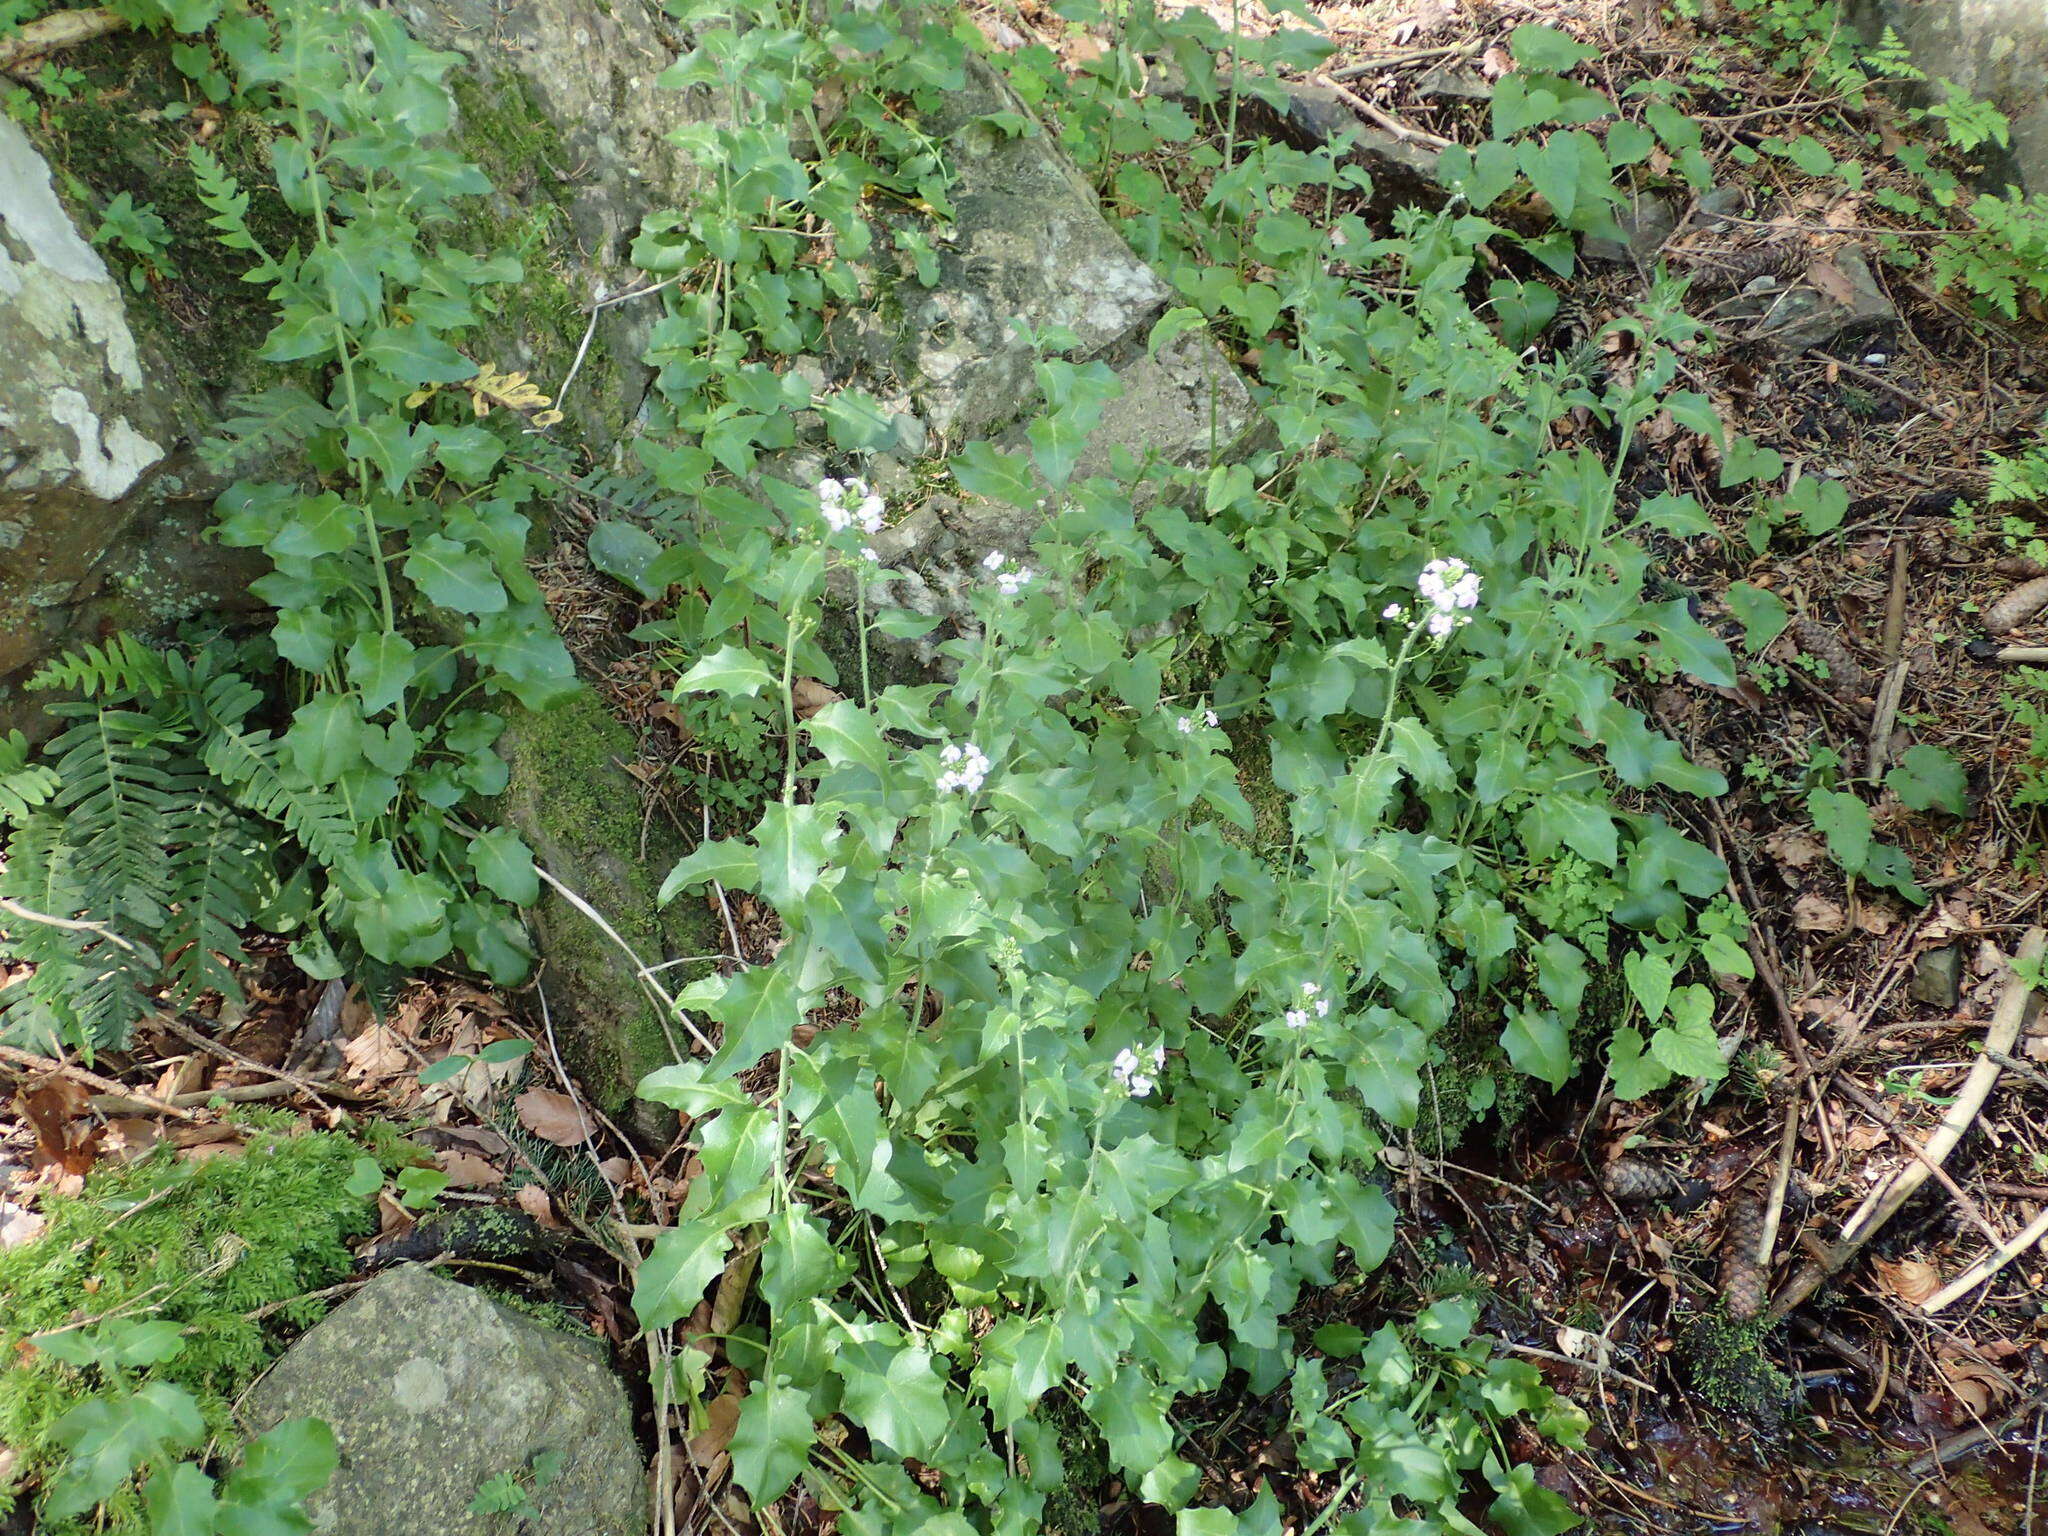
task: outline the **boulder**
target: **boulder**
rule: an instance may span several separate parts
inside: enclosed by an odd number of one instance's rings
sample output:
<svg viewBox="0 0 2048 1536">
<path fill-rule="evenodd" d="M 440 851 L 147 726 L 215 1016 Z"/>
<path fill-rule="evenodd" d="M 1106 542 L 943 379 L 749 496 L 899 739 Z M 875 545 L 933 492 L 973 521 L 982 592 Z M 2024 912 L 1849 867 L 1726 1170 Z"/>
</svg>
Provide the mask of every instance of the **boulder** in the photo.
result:
<svg viewBox="0 0 2048 1536">
<path fill-rule="evenodd" d="M 625 1389 L 605 1364 L 598 1344 L 557 1331 L 419 1266 L 406 1265 L 383 1272 L 302 1337 L 253 1388 L 241 1411 L 252 1435 L 291 1417 L 310 1416 L 327 1422 L 338 1439 L 341 1467 L 306 1507 L 318 1536 L 497 1536 L 513 1528 L 532 1536 L 643 1536 L 649 1519 L 646 1475 Z M 516 1490 L 525 1496 L 510 1514 L 472 1511 L 487 1483 L 508 1497 Z"/>
<path fill-rule="evenodd" d="M 1934 81 L 1950 79 L 1971 95 L 1991 102 L 2010 118 L 2012 143 L 2008 154 L 1989 144 L 1978 151 L 1995 179 L 2015 183 L 2028 192 L 2048 195 L 2048 100 L 2039 87 L 2048 66 L 2048 9 L 2035 0 L 1853 0 L 1847 10 L 1867 40 L 1875 41 L 1886 27 L 1893 28 L 1909 50 L 1914 63 Z"/>
<path fill-rule="evenodd" d="M 195 499 L 218 491 L 181 450 L 188 402 L 130 324 L 126 292 L 60 202 L 52 169 L 13 119 L 0 118 L 0 353 L 8 362 L 0 372 L 0 679 L 19 673 L 72 637 L 91 638 L 127 619 L 181 616 L 207 600 L 223 601 L 249 578 L 247 563 L 199 554 L 196 533 L 206 520 Z M 22 723 L 23 711 L 0 700 L 0 728 Z"/>
</svg>

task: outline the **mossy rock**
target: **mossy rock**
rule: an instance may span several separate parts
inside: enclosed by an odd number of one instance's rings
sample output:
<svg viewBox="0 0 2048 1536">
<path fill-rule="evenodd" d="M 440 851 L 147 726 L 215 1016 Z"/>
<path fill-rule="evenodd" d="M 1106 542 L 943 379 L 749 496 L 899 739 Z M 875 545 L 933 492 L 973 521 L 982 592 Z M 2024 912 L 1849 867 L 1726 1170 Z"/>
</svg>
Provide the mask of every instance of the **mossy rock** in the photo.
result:
<svg viewBox="0 0 2048 1536">
<path fill-rule="evenodd" d="M 194 1162 L 164 1150 L 135 1165 L 101 1164 L 76 1197 L 48 1196 L 42 1208 L 49 1225 L 38 1239 L 0 1254 L 0 1353 L 10 1364 L 0 1375 L 0 1442 L 17 1458 L 0 1480 L 0 1525 L 30 1480 L 45 1480 L 64 1458 L 51 1432 L 62 1415 L 102 1390 L 93 1372 L 59 1362 L 30 1343 L 31 1337 L 97 1317 L 157 1318 L 180 1326 L 183 1348 L 144 1373 L 191 1391 L 214 1433 L 234 1439 L 231 1405 L 297 1330 L 320 1318 L 328 1304 L 311 1294 L 348 1276 L 352 1242 L 374 1227 L 373 1202 L 346 1187 L 363 1146 L 342 1134 L 310 1133 L 280 1115 L 250 1117 L 280 1128 L 257 1129 L 243 1147 Z M 147 1529 L 139 1497 L 131 1484 L 106 1501 L 98 1518 L 39 1526 L 50 1536 L 88 1529 L 119 1536 Z"/>
<path fill-rule="evenodd" d="M 539 864 L 604 918 L 624 948 L 550 886 L 531 912 L 542 961 L 539 983 L 570 1066 L 607 1115 L 628 1114 L 630 1127 L 653 1138 L 665 1133 L 664 1113 L 633 1099 L 633 1088 L 646 1073 L 688 1054 L 678 1026 L 653 1002 L 626 948 L 644 965 L 718 953 L 725 947 L 709 912 L 685 900 L 662 908 L 655 898 L 665 874 L 688 849 L 664 822 L 644 816 L 639 786 L 621 765 L 634 757 L 633 735 L 589 690 L 555 710 L 514 716 L 501 744 L 512 770 L 500 811 L 534 848 Z M 660 973 L 665 989 L 675 992 L 706 967 L 678 966 Z"/>
</svg>

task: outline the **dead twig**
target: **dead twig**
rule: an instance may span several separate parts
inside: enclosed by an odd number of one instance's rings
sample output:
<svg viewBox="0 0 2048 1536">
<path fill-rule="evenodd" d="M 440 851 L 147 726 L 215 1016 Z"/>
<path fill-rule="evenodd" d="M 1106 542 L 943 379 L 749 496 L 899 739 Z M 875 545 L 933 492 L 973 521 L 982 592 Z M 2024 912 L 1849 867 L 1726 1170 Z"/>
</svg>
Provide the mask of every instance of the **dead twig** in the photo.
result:
<svg viewBox="0 0 2048 1536">
<path fill-rule="evenodd" d="M 1818 360 L 1886 391 L 1903 401 L 1952 425 L 1956 419 L 1953 408 L 1935 404 L 1909 391 L 1876 371 L 1815 350 L 1809 354 Z"/>
<path fill-rule="evenodd" d="M 1828 1274 L 1839 1272 L 1884 1226 L 1930 1177 L 1936 1179 L 1995 1246 L 2006 1242 L 1941 1166 L 1981 1111 L 2002 1070 L 1992 1053 L 2008 1053 L 2025 1019 L 2033 987 L 2018 974 L 2021 966 L 2031 969 L 2048 949 L 2048 930 L 2037 927 L 2026 932 L 2013 963 L 2014 968 L 1987 1030 L 1984 1055 L 1978 1060 L 1926 1144 L 1916 1144 L 1883 1106 L 1846 1077 L 1835 1085 L 1887 1128 L 1913 1157 L 1872 1194 L 1844 1226 L 1840 1242 L 1825 1248 L 1797 1271 L 1770 1306 L 1770 1316 L 1780 1318 L 1804 1301 Z M 1774 969 L 1765 978 L 1776 1004 L 1789 1020 L 1789 1008 Z"/>
<path fill-rule="evenodd" d="M 1957 1278 L 1920 1304 L 1922 1313 L 1932 1316 L 1991 1278 L 2000 1270 L 2026 1253 L 2048 1235 L 2048 1210 L 2044 1210 L 2009 1242 L 1996 1245 L 1972 1264 Z"/>
<path fill-rule="evenodd" d="M 108 8 L 58 11 L 21 25 L 10 36 L 0 37 L 0 69 L 11 70 L 21 63 L 51 52 L 75 46 L 127 29 L 131 24 L 127 18 Z"/>
<path fill-rule="evenodd" d="M 71 1063 L 41 1056 L 9 1046 L 0 1045 L 0 1061 L 36 1071 L 67 1077 L 105 1094 L 155 1113 L 167 1114 L 182 1120 L 195 1121 L 202 1118 L 174 1101 L 163 1099 L 144 1090 L 132 1088 Z"/>
<path fill-rule="evenodd" d="M 1402 141 L 1419 144 L 1438 150 L 1451 148 L 1453 141 L 1413 126 L 1390 114 L 1327 75 L 1312 76 L 1312 82 L 1330 89 L 1348 104 L 1379 127 Z"/>
</svg>

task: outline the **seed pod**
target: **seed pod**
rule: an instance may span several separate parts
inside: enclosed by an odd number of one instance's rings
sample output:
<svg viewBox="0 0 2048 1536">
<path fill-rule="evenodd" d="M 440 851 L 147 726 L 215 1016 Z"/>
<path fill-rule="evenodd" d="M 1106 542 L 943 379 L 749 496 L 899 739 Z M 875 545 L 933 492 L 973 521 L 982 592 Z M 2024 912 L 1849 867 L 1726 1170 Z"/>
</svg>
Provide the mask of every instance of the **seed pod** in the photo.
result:
<svg viewBox="0 0 2048 1536">
<path fill-rule="evenodd" d="M 2019 581 L 2024 581 L 2048 575 L 2048 567 L 2041 562 L 2024 556 L 2008 556 L 1992 563 L 1991 568 L 1994 573 Z"/>
<path fill-rule="evenodd" d="M 1984 612 L 1983 627 L 1991 635 L 2003 635 L 2036 615 L 2048 602 L 2048 575 L 2027 581 L 1995 602 Z"/>
<path fill-rule="evenodd" d="M 1644 1204 L 1668 1197 L 1676 1188 L 1679 1182 L 1670 1172 L 1656 1165 L 1639 1159 L 1624 1157 L 1609 1165 L 1604 1173 L 1602 1182 L 1608 1193 L 1621 1204 Z"/>
<path fill-rule="evenodd" d="M 1870 689 L 1869 678 L 1843 641 L 1826 627 L 1810 619 L 1800 618 L 1793 621 L 1791 629 L 1802 650 L 1822 660 L 1828 668 L 1827 688 L 1831 695 L 1846 705 L 1854 706 Z"/>
<path fill-rule="evenodd" d="M 1742 1322 L 1761 1315 L 1768 1300 L 1768 1278 L 1757 1257 L 1765 1219 L 1764 1202 L 1755 1192 L 1743 1189 L 1729 1203 L 1722 1245 L 1719 1284 L 1729 1317 Z"/>
</svg>

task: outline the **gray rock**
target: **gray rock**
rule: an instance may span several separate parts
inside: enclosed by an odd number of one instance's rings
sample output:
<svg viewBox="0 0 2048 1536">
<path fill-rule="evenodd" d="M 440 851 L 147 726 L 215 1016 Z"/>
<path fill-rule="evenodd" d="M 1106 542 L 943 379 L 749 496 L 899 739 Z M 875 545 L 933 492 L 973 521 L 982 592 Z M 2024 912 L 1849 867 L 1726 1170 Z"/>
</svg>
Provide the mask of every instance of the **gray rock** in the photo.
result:
<svg viewBox="0 0 2048 1536">
<path fill-rule="evenodd" d="M 942 440 L 956 443 L 1014 420 L 1038 395 L 1032 372 L 1040 352 L 1029 337 L 1055 328 L 1071 333 L 1075 344 L 1060 351 L 1074 361 L 1101 357 L 1141 334 L 1173 297 L 1167 284 L 1130 250 L 1104 217 L 1094 192 L 1021 100 L 987 66 L 975 62 L 967 85 L 927 127 L 949 150 L 956 218 L 949 232 L 923 227 L 938 250 L 938 282 L 924 290 L 908 275 L 875 278 L 894 300 L 861 317 L 857 372 L 892 374 L 904 383 L 926 428 Z M 1013 113 L 1030 125 L 1021 137 L 1006 137 L 985 121 L 997 113 Z"/>
<path fill-rule="evenodd" d="M 1806 281 L 1759 281 L 1719 312 L 1730 323 L 1724 333 L 1734 340 L 1760 342 L 1786 357 L 1827 345 L 1842 337 L 1897 324 L 1896 308 L 1878 286 L 1863 255 L 1852 248 L 1842 248 L 1828 258 L 1850 281 L 1851 293 L 1847 303 Z"/>
<path fill-rule="evenodd" d="M 1582 243 L 1582 256 L 1594 262 L 1650 264 L 1677 227 L 1678 211 L 1671 199 L 1655 194 L 1638 193 L 1615 215 L 1622 239 L 1590 234 Z"/>
<path fill-rule="evenodd" d="M 340 1469 L 306 1507 L 320 1536 L 500 1536 L 513 1528 L 531 1536 L 641 1536 L 647 1525 L 647 1481 L 625 1391 L 593 1345 L 547 1328 L 470 1289 L 411 1265 L 385 1271 L 299 1340 L 252 1390 L 242 1411 L 252 1434 L 290 1417 L 313 1416 L 328 1422 L 339 1440 Z M 480 1487 L 495 1476 L 525 1471 L 549 1453 L 561 1456 L 558 1474 L 542 1486 L 527 1476 L 531 1508 L 515 1516 L 468 1513 Z"/>
<path fill-rule="evenodd" d="M 46 646 L 51 614 L 72 603 L 133 516 L 132 493 L 165 458 L 177 433 L 166 394 L 152 386 L 128 320 L 123 292 L 96 251 L 81 237 L 55 193 L 51 169 L 13 119 L 0 118 L 0 356 L 8 360 L 0 373 L 0 520 L 10 531 L 0 558 L 0 676 L 40 657 Z"/>
<path fill-rule="evenodd" d="M 1914 1000 L 1945 1012 L 1955 1010 L 1960 998 L 1962 957 L 1959 947 L 1951 946 L 1925 952 L 1917 959 L 1909 986 L 1909 994 Z"/>
<path fill-rule="evenodd" d="M 2028 192 L 2048 194 L 2048 96 L 2041 91 L 2041 80 L 2048 71 L 2048 9 L 2033 0 L 1854 0 L 1846 9 L 1867 40 L 1875 41 L 1887 25 L 1895 29 L 1917 65 L 1933 80 L 1950 79 L 1970 94 L 1998 106 L 2011 120 L 2012 146 L 2007 154 L 1991 143 L 1976 150 L 1994 179 L 2015 182 Z M 1921 90 L 1922 96 L 1940 100 L 1939 90 Z"/>
</svg>

